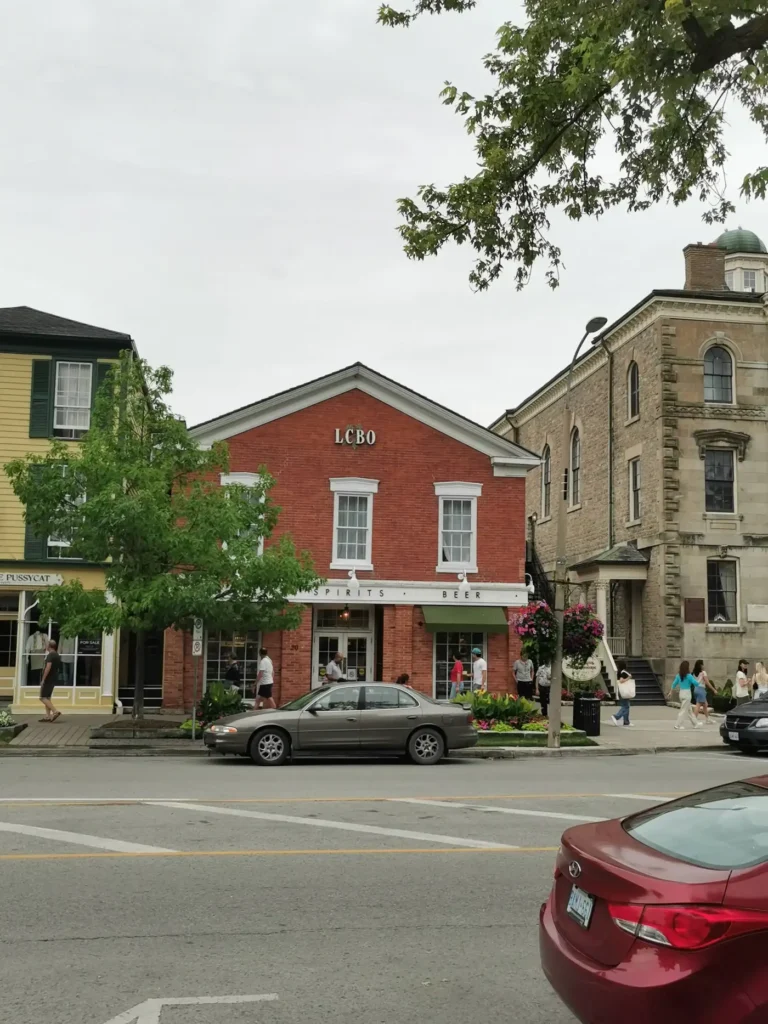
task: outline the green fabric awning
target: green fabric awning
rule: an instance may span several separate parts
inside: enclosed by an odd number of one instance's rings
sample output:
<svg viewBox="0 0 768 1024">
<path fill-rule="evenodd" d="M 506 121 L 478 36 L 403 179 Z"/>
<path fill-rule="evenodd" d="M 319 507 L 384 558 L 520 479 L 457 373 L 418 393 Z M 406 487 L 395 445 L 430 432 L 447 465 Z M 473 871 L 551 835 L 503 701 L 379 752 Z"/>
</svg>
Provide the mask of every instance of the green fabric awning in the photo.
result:
<svg viewBox="0 0 768 1024">
<path fill-rule="evenodd" d="M 508 631 L 508 624 L 505 612 L 501 607 L 446 606 L 422 606 L 425 628 L 430 633 L 442 632 L 469 631 L 492 633 L 504 633 Z"/>
</svg>

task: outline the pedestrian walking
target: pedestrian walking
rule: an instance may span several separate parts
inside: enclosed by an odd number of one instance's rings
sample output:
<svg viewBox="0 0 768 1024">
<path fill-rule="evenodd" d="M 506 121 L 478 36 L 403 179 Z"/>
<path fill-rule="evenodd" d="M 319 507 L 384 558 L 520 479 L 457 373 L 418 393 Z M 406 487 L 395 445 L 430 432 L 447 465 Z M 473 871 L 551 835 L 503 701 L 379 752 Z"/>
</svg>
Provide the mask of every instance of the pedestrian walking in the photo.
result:
<svg viewBox="0 0 768 1024">
<path fill-rule="evenodd" d="M 754 690 L 754 699 L 768 699 L 768 672 L 762 662 L 756 662 L 755 671 L 753 682 Z"/>
<path fill-rule="evenodd" d="M 342 680 L 342 652 L 336 651 L 331 659 L 326 666 L 325 673 L 325 677 L 323 681 L 326 684 L 333 684 Z"/>
<path fill-rule="evenodd" d="M 52 722 L 57 720 L 61 714 L 54 706 L 51 699 L 60 674 L 61 659 L 57 649 L 57 641 L 49 640 L 47 646 L 47 650 L 41 682 L 39 698 L 46 710 L 46 714 L 40 721 Z"/>
<path fill-rule="evenodd" d="M 541 704 L 541 712 L 543 716 L 547 717 L 551 691 L 551 666 L 548 664 L 541 664 L 536 673 L 536 695 L 539 699 Z"/>
<path fill-rule="evenodd" d="M 679 731 L 684 728 L 684 721 L 690 721 L 694 728 L 703 728 L 703 723 L 697 721 L 692 708 L 692 698 L 697 683 L 690 671 L 689 661 L 685 660 L 680 663 L 678 674 L 672 684 L 672 693 L 678 689 L 681 706 L 674 728 Z"/>
<path fill-rule="evenodd" d="M 696 680 L 696 686 L 694 690 L 695 712 L 697 718 L 703 715 L 705 723 L 711 722 L 707 697 L 707 689 L 711 690 L 715 694 L 717 692 L 715 687 L 711 683 L 705 670 L 703 661 L 700 659 L 695 662 L 692 674 Z"/>
<path fill-rule="evenodd" d="M 238 661 L 233 652 L 228 655 L 228 666 L 224 677 L 225 681 L 229 682 L 231 689 L 241 691 L 242 683 L 242 675 Z"/>
<path fill-rule="evenodd" d="M 636 695 L 636 684 L 624 661 L 618 661 L 617 666 L 618 673 L 617 682 L 617 691 L 619 699 L 619 710 L 611 718 L 613 724 L 618 727 L 622 721 L 624 727 L 632 727 L 630 720 L 630 711 L 631 701 Z"/>
<path fill-rule="evenodd" d="M 454 652 L 452 656 L 453 658 L 453 664 L 450 675 L 450 700 L 454 699 L 457 695 L 461 693 L 463 689 L 463 675 L 464 671 L 463 664 L 459 652 Z"/>
<path fill-rule="evenodd" d="M 735 683 L 733 690 L 733 695 L 738 706 L 751 700 L 752 694 L 752 689 L 750 681 L 747 674 L 749 666 L 749 662 L 743 658 L 739 662 Z"/>
<path fill-rule="evenodd" d="M 274 709 L 276 704 L 273 698 L 274 670 L 272 660 L 268 657 L 268 652 L 266 648 L 261 648 L 259 652 L 260 658 L 257 677 L 256 708 L 263 707 Z"/>
<path fill-rule="evenodd" d="M 518 696 L 532 699 L 534 695 L 534 666 L 533 661 L 528 658 L 520 658 L 515 661 L 513 667 L 513 672 L 516 683 Z"/>
<path fill-rule="evenodd" d="M 487 663 L 482 656 L 482 650 L 475 647 L 472 651 L 472 679 L 471 688 L 473 692 L 477 690 L 487 690 Z"/>
</svg>

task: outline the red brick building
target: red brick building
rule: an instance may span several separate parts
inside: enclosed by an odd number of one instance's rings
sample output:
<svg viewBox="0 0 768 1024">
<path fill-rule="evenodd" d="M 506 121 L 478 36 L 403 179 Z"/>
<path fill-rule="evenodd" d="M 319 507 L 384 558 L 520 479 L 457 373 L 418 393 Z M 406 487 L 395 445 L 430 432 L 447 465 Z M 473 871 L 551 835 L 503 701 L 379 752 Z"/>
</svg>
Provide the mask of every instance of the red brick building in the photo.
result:
<svg viewBox="0 0 768 1024">
<path fill-rule="evenodd" d="M 277 481 L 272 495 L 282 510 L 277 533 L 289 532 L 298 548 L 309 550 L 326 585 L 294 599 L 307 607 L 298 630 L 264 635 L 215 631 L 205 634 L 199 669 L 201 683 L 223 678 L 228 654 L 233 650 L 243 669 L 246 698 L 253 696 L 258 647 L 267 646 L 275 667 L 276 697 L 279 703 L 322 684 L 326 665 L 338 649 L 345 678 L 388 681 L 405 672 L 418 690 L 441 697 L 447 694 L 452 651 L 460 651 L 469 670 L 471 648 L 481 647 L 488 663 L 489 690 L 506 691 L 511 687 L 511 668 L 520 647 L 508 627 L 510 615 L 529 600 L 525 584 L 525 476 L 540 460 L 530 452 L 358 363 L 339 371 L 193 427 L 190 433 L 204 445 L 225 439 L 231 451 L 229 481 L 247 484 L 264 464 Z M 164 640 L 163 705 L 173 707 L 192 704 L 193 659 L 191 637 L 169 629 Z"/>
</svg>

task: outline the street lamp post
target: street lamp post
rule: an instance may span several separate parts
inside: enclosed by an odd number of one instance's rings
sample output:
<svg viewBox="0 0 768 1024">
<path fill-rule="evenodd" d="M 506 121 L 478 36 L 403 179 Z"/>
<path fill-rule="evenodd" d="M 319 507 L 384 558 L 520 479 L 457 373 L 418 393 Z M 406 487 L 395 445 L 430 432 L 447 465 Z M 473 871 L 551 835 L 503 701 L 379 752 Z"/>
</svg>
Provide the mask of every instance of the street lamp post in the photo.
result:
<svg viewBox="0 0 768 1024">
<path fill-rule="evenodd" d="M 571 429 L 570 416 L 570 392 L 573 368 L 584 343 L 589 336 L 601 330 L 607 322 L 606 317 L 595 317 L 589 321 L 574 353 L 567 376 L 563 420 L 563 438 L 562 442 L 563 470 L 558 506 L 556 560 L 555 567 L 555 614 L 557 626 L 557 645 L 551 671 L 551 693 L 549 709 L 548 744 L 549 748 L 559 748 L 561 735 L 563 639 L 566 584 L 566 560 L 567 508 L 569 489 L 569 470 Z"/>
</svg>

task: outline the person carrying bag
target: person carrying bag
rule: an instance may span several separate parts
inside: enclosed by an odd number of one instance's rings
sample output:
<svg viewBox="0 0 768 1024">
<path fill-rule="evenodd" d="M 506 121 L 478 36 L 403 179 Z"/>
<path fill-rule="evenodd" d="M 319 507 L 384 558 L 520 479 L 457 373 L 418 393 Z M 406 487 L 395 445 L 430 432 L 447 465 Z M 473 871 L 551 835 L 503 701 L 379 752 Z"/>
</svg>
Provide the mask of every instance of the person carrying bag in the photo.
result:
<svg viewBox="0 0 768 1024">
<path fill-rule="evenodd" d="M 612 724 L 618 726 L 623 719 L 623 725 L 627 727 L 631 727 L 630 716 L 630 701 L 636 697 L 636 687 L 635 680 L 627 670 L 623 662 L 619 662 L 617 666 L 619 670 L 617 684 L 617 688 L 619 700 L 619 710 L 612 718 Z"/>
</svg>

